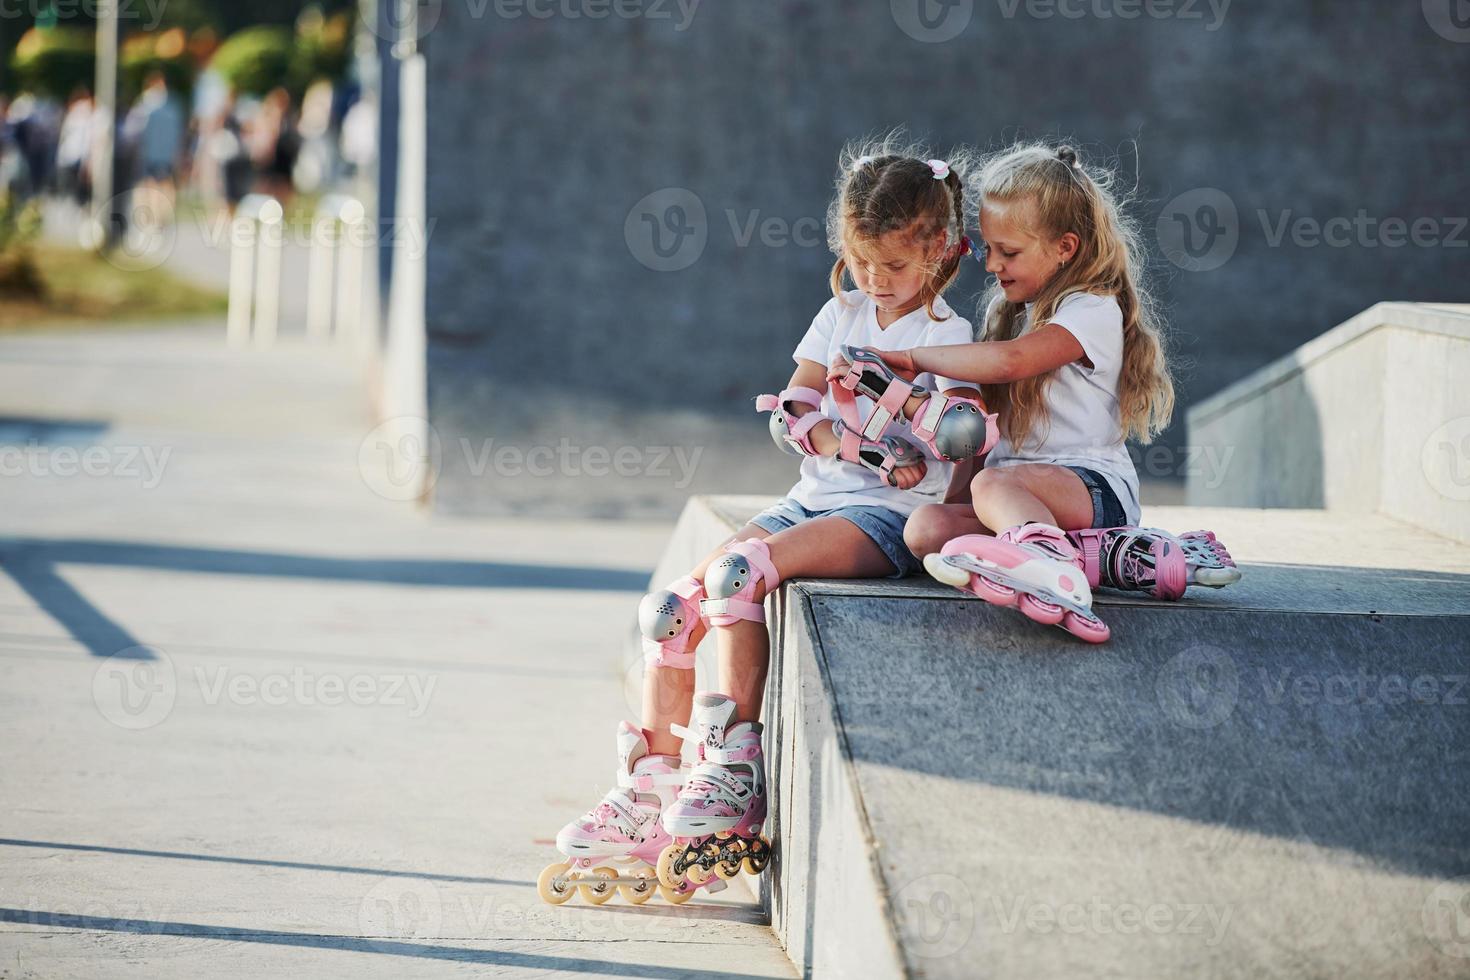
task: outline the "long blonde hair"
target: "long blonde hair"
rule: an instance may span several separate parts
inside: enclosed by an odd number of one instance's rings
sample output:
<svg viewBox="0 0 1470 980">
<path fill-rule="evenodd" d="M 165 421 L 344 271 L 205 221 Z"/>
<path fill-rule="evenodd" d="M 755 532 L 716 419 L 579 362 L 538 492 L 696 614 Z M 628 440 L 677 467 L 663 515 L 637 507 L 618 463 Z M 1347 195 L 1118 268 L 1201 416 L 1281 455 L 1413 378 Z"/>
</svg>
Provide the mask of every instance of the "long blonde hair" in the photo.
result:
<svg viewBox="0 0 1470 980">
<path fill-rule="evenodd" d="M 1084 167 L 1071 146 L 1030 143 L 1018 144 L 986 160 L 974 184 L 980 207 L 993 203 L 1028 205 L 1033 234 L 1054 240 L 1071 231 L 1080 239 L 1076 253 L 1045 285 L 1033 301 L 1029 319 L 1024 304 L 1006 301 L 997 282 L 982 299 L 982 340 L 1010 340 L 1049 323 L 1066 297 L 1079 293 L 1115 296 L 1123 317 L 1123 363 L 1117 392 L 1123 433 L 1146 444 L 1171 421 L 1175 391 L 1167 364 L 1161 318 L 1143 280 L 1144 252 L 1137 227 L 1124 212 L 1112 190 L 1114 175 L 1105 169 Z M 1049 427 L 1050 419 L 1044 395 L 1055 371 L 1003 385 L 982 385 L 984 403 L 999 412 L 1001 430 L 1015 447 Z"/>
<path fill-rule="evenodd" d="M 930 318 L 937 319 L 934 303 L 957 277 L 965 249 L 961 246 L 966 225 L 965 184 L 970 168 L 968 153 L 957 151 L 946 161 L 949 173 L 939 180 L 930 164 L 928 150 L 920 144 L 901 144 L 901 134 L 894 132 L 880 138 L 850 142 L 841 153 L 835 193 L 827 212 L 828 245 L 836 256 L 829 280 L 834 297 L 841 295 L 845 282 L 847 248 L 851 244 L 872 245 L 888 232 L 906 232 L 914 243 L 925 247 L 942 238 L 945 248 L 925 269 L 926 277 L 919 294 Z"/>
</svg>

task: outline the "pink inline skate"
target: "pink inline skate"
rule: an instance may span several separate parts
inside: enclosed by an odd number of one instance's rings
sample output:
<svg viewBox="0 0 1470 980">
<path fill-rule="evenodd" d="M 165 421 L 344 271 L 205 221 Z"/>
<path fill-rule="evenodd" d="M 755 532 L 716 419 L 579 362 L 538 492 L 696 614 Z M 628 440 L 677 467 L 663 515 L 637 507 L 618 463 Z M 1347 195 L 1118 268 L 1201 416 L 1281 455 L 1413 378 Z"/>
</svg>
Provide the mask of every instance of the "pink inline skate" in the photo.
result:
<svg viewBox="0 0 1470 980">
<path fill-rule="evenodd" d="M 947 542 L 940 552 L 925 556 L 924 566 L 933 577 L 1000 606 L 1013 606 L 1033 621 L 1058 626 L 1088 642 L 1101 643 L 1109 638 L 1110 628 L 1093 613 L 1091 591 L 1076 551 L 1059 527 L 1033 522 L 1002 532 L 999 536 L 965 535 Z"/>
<path fill-rule="evenodd" d="M 726 728 L 736 703 L 721 693 L 696 694 L 690 727 L 673 726 L 672 731 L 697 744 L 696 760 L 688 780 L 675 802 L 663 812 L 662 825 L 673 838 L 658 860 L 658 878 L 664 888 L 695 887 L 712 883 L 711 878 L 729 879 L 743 870 L 753 875 L 765 869 L 771 855 L 770 841 L 759 833 L 768 808 L 759 722 L 742 722 Z"/>
<path fill-rule="evenodd" d="M 1221 588 L 1240 580 L 1241 574 L 1223 544 L 1210 531 L 1192 531 L 1177 537 L 1161 529 L 1126 526 L 1106 529 L 1089 529 L 1066 532 L 1080 556 L 1089 585 L 1144 592 L 1156 598 L 1170 601 L 1179 599 L 1190 584 Z"/>
<path fill-rule="evenodd" d="M 548 865 L 537 879 L 538 894 L 545 902 L 561 905 L 580 889 L 585 901 L 601 905 L 620 890 L 627 901 L 642 905 L 656 892 L 673 905 L 685 903 L 699 887 L 690 881 L 661 884 L 655 867 L 672 839 L 659 820 L 663 810 L 673 802 L 683 781 L 677 756 L 649 755 L 645 732 L 623 721 L 617 733 L 618 762 L 617 783 L 592 810 L 565 826 L 557 836 L 556 847 L 569 860 Z M 626 876 L 604 862 L 635 866 Z M 724 881 L 709 883 L 713 891 L 724 887 Z"/>
</svg>

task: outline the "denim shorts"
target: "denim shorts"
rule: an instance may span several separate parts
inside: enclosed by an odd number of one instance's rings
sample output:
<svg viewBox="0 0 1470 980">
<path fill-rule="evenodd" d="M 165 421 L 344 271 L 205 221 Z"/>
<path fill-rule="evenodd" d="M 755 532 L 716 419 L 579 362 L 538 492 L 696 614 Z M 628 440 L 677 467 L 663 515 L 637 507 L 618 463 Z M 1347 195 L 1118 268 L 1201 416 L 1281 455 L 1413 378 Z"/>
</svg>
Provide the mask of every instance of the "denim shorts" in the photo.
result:
<svg viewBox="0 0 1470 980">
<path fill-rule="evenodd" d="M 788 496 L 783 498 L 774 505 L 752 518 L 750 522 L 773 534 L 796 525 L 816 518 L 833 516 L 843 518 L 858 527 L 876 544 L 897 570 L 889 578 L 901 578 L 920 570 L 922 566 L 905 544 L 903 535 L 907 517 L 887 508 L 872 506 L 850 505 L 828 510 L 810 510 Z"/>
<path fill-rule="evenodd" d="M 1077 474 L 1090 493 L 1093 503 L 1093 513 L 1092 528 L 1110 528 L 1123 526 L 1127 524 L 1126 514 L 1115 492 L 1105 478 L 1094 470 L 1076 466 L 1065 467 Z"/>
</svg>

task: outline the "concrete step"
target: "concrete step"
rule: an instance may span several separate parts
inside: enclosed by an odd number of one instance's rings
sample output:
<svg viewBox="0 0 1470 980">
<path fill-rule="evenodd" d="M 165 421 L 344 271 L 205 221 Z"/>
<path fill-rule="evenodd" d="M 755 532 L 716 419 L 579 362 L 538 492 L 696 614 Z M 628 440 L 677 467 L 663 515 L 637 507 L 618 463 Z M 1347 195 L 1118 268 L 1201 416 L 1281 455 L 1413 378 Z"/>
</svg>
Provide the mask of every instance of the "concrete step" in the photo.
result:
<svg viewBox="0 0 1470 980">
<path fill-rule="evenodd" d="M 1178 531 L 1207 526 L 1221 534 L 1246 571 L 1241 584 L 1218 592 L 1194 590 L 1179 604 L 1099 591 L 1098 610 L 1114 629 L 1111 642 L 1095 648 L 919 577 L 903 581 L 805 581 L 789 582 L 772 602 L 773 659 L 767 707 L 776 857 L 762 887 L 773 925 L 795 964 L 818 975 L 1001 976 L 1466 975 L 1470 938 L 1454 916 L 1470 897 L 1470 682 L 1470 549 L 1386 519 L 1324 512 L 1149 508 L 1145 520 Z M 705 497 L 691 502 L 655 579 L 677 575 L 767 501 Z"/>
</svg>

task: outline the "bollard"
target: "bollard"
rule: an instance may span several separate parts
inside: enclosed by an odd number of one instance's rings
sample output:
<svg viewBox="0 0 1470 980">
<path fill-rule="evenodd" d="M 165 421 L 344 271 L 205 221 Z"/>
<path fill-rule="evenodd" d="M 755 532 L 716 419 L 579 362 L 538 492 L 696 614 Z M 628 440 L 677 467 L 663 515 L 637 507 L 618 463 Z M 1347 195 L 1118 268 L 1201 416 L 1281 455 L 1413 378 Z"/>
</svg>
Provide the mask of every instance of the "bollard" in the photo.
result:
<svg viewBox="0 0 1470 980">
<path fill-rule="evenodd" d="M 318 342 L 330 339 L 339 344 L 348 344 L 358 351 L 367 348 L 369 339 L 362 316 L 363 269 L 367 238 L 366 209 L 358 199 L 341 195 L 330 195 L 322 199 L 314 218 L 309 269 L 307 332 L 309 340 Z"/>
<path fill-rule="evenodd" d="M 268 195 L 252 194 L 246 196 L 237 207 L 233 220 L 231 264 L 227 320 L 227 341 L 231 347 L 245 347 L 253 337 L 256 347 L 271 347 L 277 336 L 280 299 L 280 273 L 285 213 L 280 203 Z"/>
</svg>

